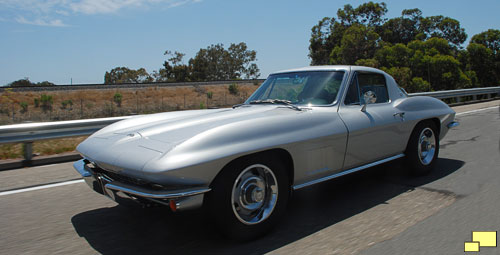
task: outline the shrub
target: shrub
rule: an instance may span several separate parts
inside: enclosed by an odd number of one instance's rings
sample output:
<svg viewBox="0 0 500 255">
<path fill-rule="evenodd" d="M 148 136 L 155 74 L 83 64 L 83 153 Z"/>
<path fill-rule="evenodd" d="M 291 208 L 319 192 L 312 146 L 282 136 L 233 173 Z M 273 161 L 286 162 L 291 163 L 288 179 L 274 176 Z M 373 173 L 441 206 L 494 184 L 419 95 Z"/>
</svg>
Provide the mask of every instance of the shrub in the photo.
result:
<svg viewBox="0 0 500 255">
<path fill-rule="evenodd" d="M 238 95 L 239 91 L 239 86 L 235 83 L 233 83 L 229 85 L 228 90 L 230 94 L 234 95 Z"/>
<path fill-rule="evenodd" d="M 118 107 L 121 107 L 123 97 L 122 94 L 117 92 L 118 93 L 115 93 L 113 97 L 113 101 L 117 104 Z"/>
<path fill-rule="evenodd" d="M 21 113 L 23 113 L 23 114 L 27 112 L 28 110 L 28 104 L 25 102 L 20 102 L 19 104 L 21 108 Z"/>
<path fill-rule="evenodd" d="M 41 106 L 44 111 L 52 110 L 53 99 L 51 95 L 42 94 L 40 98 L 40 102 Z"/>
<path fill-rule="evenodd" d="M 66 109 L 69 105 L 70 108 L 69 108 L 71 111 L 73 104 L 72 100 L 65 100 L 61 102 L 61 107 L 62 109 Z"/>
<path fill-rule="evenodd" d="M 212 99 L 213 97 L 213 92 L 207 92 L 207 97 L 208 99 Z"/>
</svg>

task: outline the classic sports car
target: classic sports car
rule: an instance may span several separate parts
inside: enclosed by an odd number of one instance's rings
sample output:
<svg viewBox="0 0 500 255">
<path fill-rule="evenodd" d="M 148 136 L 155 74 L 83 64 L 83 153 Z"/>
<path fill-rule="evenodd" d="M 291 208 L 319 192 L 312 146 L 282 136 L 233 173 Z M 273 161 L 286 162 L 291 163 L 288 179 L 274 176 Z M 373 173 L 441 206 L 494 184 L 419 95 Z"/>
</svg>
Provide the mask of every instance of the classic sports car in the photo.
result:
<svg viewBox="0 0 500 255">
<path fill-rule="evenodd" d="M 91 188 L 121 204 L 135 202 L 147 206 L 158 204 L 168 206 L 175 212 L 204 206 L 222 232 L 233 238 L 248 239 L 256 237 L 267 231 L 284 213 L 292 191 L 403 157 L 414 174 L 425 174 L 433 168 L 439 151 L 439 140 L 443 138 L 451 127 L 458 125 L 454 120 L 455 112 L 440 100 L 429 97 L 408 97 L 391 76 L 378 69 L 355 66 L 315 66 L 272 73 L 245 103 L 231 108 L 181 111 L 138 116 L 112 124 L 96 132 L 76 148 L 85 158 L 73 164 Z"/>
</svg>

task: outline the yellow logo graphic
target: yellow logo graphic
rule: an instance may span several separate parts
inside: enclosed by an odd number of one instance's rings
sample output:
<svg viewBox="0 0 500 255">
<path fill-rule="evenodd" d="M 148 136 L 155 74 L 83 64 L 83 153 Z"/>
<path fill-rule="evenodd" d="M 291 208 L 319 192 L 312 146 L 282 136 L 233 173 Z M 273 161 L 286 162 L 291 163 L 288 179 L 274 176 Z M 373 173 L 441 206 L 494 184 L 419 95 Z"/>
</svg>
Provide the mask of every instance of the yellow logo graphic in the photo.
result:
<svg viewBox="0 0 500 255">
<path fill-rule="evenodd" d="M 465 242 L 464 251 L 467 252 L 478 252 L 480 251 L 480 247 L 497 247 L 497 232 L 492 232 L 494 231 L 487 232 L 473 231 L 472 234 L 472 241 L 470 242 Z"/>
</svg>

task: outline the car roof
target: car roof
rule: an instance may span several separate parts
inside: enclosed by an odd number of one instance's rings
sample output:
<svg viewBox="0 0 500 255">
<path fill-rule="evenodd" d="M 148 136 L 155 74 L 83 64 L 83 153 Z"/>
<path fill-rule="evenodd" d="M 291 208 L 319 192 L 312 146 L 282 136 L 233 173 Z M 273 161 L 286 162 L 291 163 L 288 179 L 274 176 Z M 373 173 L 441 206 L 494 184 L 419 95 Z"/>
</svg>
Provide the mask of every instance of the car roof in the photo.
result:
<svg viewBox="0 0 500 255">
<path fill-rule="evenodd" d="M 342 70 L 349 71 L 347 70 L 356 71 L 369 71 L 383 73 L 385 72 L 375 68 L 362 66 L 340 65 L 323 65 L 321 66 L 310 66 L 299 68 L 290 69 L 274 72 L 270 74 L 289 73 L 295 72 L 316 71 L 329 71 Z"/>
</svg>

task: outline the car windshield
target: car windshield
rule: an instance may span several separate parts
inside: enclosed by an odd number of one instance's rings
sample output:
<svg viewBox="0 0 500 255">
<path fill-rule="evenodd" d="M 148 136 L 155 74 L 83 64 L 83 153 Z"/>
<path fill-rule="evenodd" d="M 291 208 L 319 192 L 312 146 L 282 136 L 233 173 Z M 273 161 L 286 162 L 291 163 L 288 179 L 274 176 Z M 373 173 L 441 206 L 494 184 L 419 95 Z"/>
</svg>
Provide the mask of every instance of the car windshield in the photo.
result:
<svg viewBox="0 0 500 255">
<path fill-rule="evenodd" d="M 257 102 L 265 102 L 288 101 L 292 104 L 303 105 L 326 105 L 335 102 L 344 76 L 344 71 L 310 71 L 308 72 L 301 72 L 274 74 L 269 76 L 267 80 L 255 91 L 245 103 L 249 104 Z"/>
</svg>

